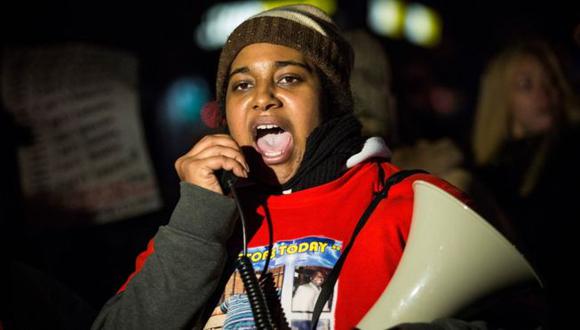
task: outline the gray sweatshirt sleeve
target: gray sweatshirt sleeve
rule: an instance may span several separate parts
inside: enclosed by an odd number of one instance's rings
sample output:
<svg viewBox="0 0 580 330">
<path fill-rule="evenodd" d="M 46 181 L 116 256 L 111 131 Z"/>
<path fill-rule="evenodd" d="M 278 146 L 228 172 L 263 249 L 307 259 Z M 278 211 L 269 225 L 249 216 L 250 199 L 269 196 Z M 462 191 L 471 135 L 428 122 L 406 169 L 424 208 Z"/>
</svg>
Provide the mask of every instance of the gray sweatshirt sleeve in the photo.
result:
<svg viewBox="0 0 580 330">
<path fill-rule="evenodd" d="M 181 182 L 181 196 L 168 224 L 160 228 L 154 238 L 154 253 L 147 258 L 141 270 L 131 280 L 124 291 L 111 298 L 102 308 L 91 329 L 183 329 L 195 323 L 195 329 L 203 326 L 198 320 L 207 302 L 219 283 L 227 258 L 225 245 L 233 230 L 235 218 L 235 205 L 232 199 L 190 184 Z"/>
</svg>

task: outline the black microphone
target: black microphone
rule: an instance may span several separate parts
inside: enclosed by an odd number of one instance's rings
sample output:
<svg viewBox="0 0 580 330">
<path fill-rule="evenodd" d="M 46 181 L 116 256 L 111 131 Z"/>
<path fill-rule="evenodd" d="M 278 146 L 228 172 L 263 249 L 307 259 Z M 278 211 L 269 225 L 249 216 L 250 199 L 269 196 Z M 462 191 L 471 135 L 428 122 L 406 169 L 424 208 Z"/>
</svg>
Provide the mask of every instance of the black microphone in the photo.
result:
<svg viewBox="0 0 580 330">
<path fill-rule="evenodd" d="M 219 179 L 219 183 L 224 195 L 229 195 L 233 186 L 236 184 L 239 178 L 230 170 L 220 170 L 216 175 Z"/>
</svg>

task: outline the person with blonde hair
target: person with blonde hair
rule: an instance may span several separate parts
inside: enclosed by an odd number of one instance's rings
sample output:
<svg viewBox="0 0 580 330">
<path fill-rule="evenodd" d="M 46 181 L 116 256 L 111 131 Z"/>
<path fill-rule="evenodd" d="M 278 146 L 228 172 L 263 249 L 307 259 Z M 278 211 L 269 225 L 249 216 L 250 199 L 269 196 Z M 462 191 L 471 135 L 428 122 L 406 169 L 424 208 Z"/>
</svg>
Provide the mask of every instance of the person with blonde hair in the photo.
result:
<svg viewBox="0 0 580 330">
<path fill-rule="evenodd" d="M 475 164 L 480 167 L 494 164 L 511 142 L 537 138 L 536 146 L 529 167 L 525 169 L 525 173 L 517 189 L 520 196 L 528 196 L 536 184 L 550 147 L 571 124 L 578 122 L 580 116 L 571 87 L 565 78 L 555 53 L 544 43 L 538 41 L 520 44 L 504 51 L 495 57 L 489 64 L 482 78 L 476 113 L 473 138 L 473 152 Z"/>
<path fill-rule="evenodd" d="M 497 54 L 489 63 L 482 77 L 473 130 L 472 148 L 476 174 L 492 194 L 515 228 L 524 250 L 536 265 L 544 282 L 548 297 L 550 326 L 566 325 L 564 297 L 568 290 L 565 271 L 557 259 L 566 261 L 566 255 L 572 251 L 572 223 L 580 219 L 580 213 L 576 207 L 575 188 L 580 182 L 580 176 L 576 170 L 580 164 L 580 158 L 575 150 L 580 137 L 578 126 L 579 114 L 575 96 L 565 76 L 555 51 L 547 43 L 539 41 L 527 41 L 512 46 Z"/>
</svg>

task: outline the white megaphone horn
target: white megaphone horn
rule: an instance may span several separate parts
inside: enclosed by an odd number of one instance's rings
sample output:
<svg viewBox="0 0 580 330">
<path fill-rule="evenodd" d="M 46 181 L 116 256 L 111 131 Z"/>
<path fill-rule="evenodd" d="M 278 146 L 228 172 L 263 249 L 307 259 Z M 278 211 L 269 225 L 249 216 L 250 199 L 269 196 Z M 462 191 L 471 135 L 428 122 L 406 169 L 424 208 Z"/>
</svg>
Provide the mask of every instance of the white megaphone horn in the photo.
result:
<svg viewBox="0 0 580 330">
<path fill-rule="evenodd" d="M 512 244 L 478 214 L 450 194 L 432 184 L 420 180 L 413 182 L 414 198 L 413 217 L 406 247 L 397 269 L 385 291 L 356 327 L 363 330 L 384 329 L 406 322 L 430 322 L 439 318 L 452 316 L 463 308 L 496 291 L 526 281 L 537 281 L 541 286 L 541 282 L 531 266 Z"/>
</svg>

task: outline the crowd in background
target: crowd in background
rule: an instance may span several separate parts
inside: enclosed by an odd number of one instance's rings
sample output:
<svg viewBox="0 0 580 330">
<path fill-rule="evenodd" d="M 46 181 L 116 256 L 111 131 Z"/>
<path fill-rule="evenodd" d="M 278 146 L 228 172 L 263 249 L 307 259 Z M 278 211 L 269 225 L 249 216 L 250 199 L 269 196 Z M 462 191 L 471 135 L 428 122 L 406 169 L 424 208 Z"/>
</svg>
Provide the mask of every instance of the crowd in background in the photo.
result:
<svg viewBox="0 0 580 330">
<path fill-rule="evenodd" d="M 575 150 L 580 139 L 578 122 L 580 118 L 577 89 L 571 84 L 561 61 L 549 41 L 536 38 L 516 41 L 495 53 L 488 61 L 481 75 L 478 92 L 475 99 L 472 121 L 459 123 L 435 130 L 432 125 L 438 120 L 445 121 L 458 114 L 438 113 L 435 105 L 438 97 L 454 99 L 446 103 L 459 103 L 461 90 L 440 91 L 437 85 L 424 93 L 443 93 L 438 96 L 429 95 L 432 99 L 424 109 L 418 109 L 409 125 L 432 126 L 428 130 L 416 130 L 418 134 L 411 139 L 403 140 L 395 136 L 397 131 L 388 128 L 399 119 L 392 113 L 395 96 L 391 94 L 391 81 L 389 68 L 383 64 L 387 54 L 376 58 L 377 63 L 367 63 L 372 56 L 361 59 L 364 65 L 356 66 L 353 82 L 353 93 L 359 96 L 358 111 L 368 135 L 382 135 L 389 141 L 394 141 L 392 162 L 404 169 L 423 168 L 445 179 L 469 193 L 479 207 L 478 211 L 517 246 L 532 263 L 540 275 L 546 291 L 547 307 L 535 310 L 554 323 L 563 325 L 569 308 L 564 301 L 571 291 L 574 282 L 562 261 L 573 257 L 573 225 L 580 215 L 575 203 L 580 176 L 577 172 L 580 158 Z M 388 92 L 372 97 L 373 82 L 381 81 Z M 372 44 L 370 35 L 354 34 L 361 40 Z M 372 68 L 373 64 L 381 70 L 365 71 L 364 64 Z M 383 112 L 378 113 L 376 104 L 383 102 Z M 535 306 L 538 302 L 530 299 L 529 303 Z M 364 42 L 353 42 L 355 48 Z M 366 74 L 367 81 L 359 80 Z M 410 109 L 397 109 L 404 113 Z M 470 135 L 460 138 L 466 132 Z"/>
</svg>

